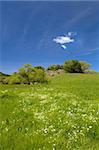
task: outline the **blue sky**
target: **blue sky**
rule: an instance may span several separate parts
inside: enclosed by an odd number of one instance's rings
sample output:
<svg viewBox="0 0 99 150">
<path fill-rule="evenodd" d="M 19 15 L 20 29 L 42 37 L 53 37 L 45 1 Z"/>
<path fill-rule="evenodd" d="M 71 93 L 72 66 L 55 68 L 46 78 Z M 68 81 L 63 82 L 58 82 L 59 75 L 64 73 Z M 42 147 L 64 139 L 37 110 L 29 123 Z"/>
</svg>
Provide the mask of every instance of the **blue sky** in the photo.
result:
<svg viewBox="0 0 99 150">
<path fill-rule="evenodd" d="M 23 1 L 16 2 L 14 1 L 0 1 L 1 10 L 0 14 L 1 20 L 0 27 L 1 39 L 0 58 L 1 56 L 0 67 L 0 71 L 7 73 L 11 73 L 18 70 L 23 64 L 28 63 L 32 64 L 33 66 L 40 65 L 46 67 L 52 64 L 63 64 L 65 60 L 74 59 L 85 61 L 87 61 L 92 64 L 92 69 L 99 71 L 99 2 L 65 2 L 67 1 L 59 2 L 49 2 L 45 1 L 41 2 L 37 2 L 29 1 L 31 2 Z"/>
</svg>

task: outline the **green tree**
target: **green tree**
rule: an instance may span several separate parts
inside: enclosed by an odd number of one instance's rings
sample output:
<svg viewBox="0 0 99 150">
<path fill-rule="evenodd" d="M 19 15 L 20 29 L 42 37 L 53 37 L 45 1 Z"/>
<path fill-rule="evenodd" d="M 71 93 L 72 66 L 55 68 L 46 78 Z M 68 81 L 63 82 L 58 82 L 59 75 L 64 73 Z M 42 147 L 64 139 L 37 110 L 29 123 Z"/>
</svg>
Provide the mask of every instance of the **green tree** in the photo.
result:
<svg viewBox="0 0 99 150">
<path fill-rule="evenodd" d="M 65 61 L 65 62 L 63 66 L 65 71 L 71 73 L 82 73 L 82 70 L 81 65 L 78 60 L 69 60 Z"/>
<path fill-rule="evenodd" d="M 42 82 L 47 82 L 46 74 L 44 70 L 40 69 L 35 69 L 35 74 L 36 72 L 35 78 L 35 82 L 44 83 Z"/>
<path fill-rule="evenodd" d="M 19 74 L 21 79 L 21 83 L 30 84 L 34 83 L 35 82 L 45 82 L 46 80 L 46 76 L 44 68 L 40 66 L 34 67 L 33 67 L 29 64 L 25 64 L 22 69 L 21 67 L 19 70 Z"/>
<path fill-rule="evenodd" d="M 89 70 L 89 69 L 91 66 L 92 65 L 84 61 L 81 61 L 79 62 L 81 66 L 82 72 L 84 72 L 88 70 Z"/>
<path fill-rule="evenodd" d="M 21 68 L 20 68 L 18 73 L 19 73 L 21 79 L 21 83 L 25 83 L 30 84 L 29 74 L 32 73 L 33 69 L 32 65 L 30 64 L 26 64 Z"/>
</svg>

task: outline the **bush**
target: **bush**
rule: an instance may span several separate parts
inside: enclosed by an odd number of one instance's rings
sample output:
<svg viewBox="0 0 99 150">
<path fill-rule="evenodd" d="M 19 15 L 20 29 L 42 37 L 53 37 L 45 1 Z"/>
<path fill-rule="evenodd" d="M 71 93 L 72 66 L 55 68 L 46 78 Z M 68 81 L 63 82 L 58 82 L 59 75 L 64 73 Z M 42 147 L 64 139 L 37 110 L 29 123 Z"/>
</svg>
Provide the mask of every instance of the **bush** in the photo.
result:
<svg viewBox="0 0 99 150">
<path fill-rule="evenodd" d="M 0 76 L 0 84 L 3 84 L 6 77 Z"/>
<path fill-rule="evenodd" d="M 37 66 L 33 68 L 38 69 L 40 69 L 44 71 L 45 69 L 45 68 L 41 66 Z"/>
<path fill-rule="evenodd" d="M 51 65 L 46 69 L 48 70 L 57 71 L 55 70 L 63 69 L 63 66 L 61 65 Z"/>
<path fill-rule="evenodd" d="M 9 84 L 9 81 L 11 76 L 7 77 L 6 77 L 2 80 L 3 84 Z"/>
<path fill-rule="evenodd" d="M 27 64 L 28 65 L 24 65 L 24 67 L 19 69 L 19 74 L 21 79 L 21 83 L 29 84 L 33 84 L 35 82 L 43 83 L 43 82 L 47 81 L 45 71 L 43 67 L 41 66 L 32 67 L 31 65 Z"/>
<path fill-rule="evenodd" d="M 81 61 L 79 62 L 81 66 L 82 72 L 85 72 L 86 70 L 90 70 L 89 69 L 91 66 L 92 65 L 88 63 L 83 61 Z"/>
<path fill-rule="evenodd" d="M 8 83 L 11 84 L 20 84 L 21 82 L 21 80 L 19 74 L 15 74 L 11 75 L 8 79 Z"/>
<path fill-rule="evenodd" d="M 22 68 L 19 69 L 18 74 L 17 72 L 12 74 L 11 76 L 7 76 L 3 77 L 5 76 L 0 76 L 0 83 L 3 84 L 34 84 L 35 82 L 40 83 L 48 82 L 47 81 L 47 79 L 45 71 L 43 67 L 41 66 L 33 67 L 29 64 L 24 65 Z"/>
<path fill-rule="evenodd" d="M 35 72 L 36 73 L 35 76 L 35 82 L 44 83 L 42 82 L 47 82 L 46 74 L 44 70 L 40 69 L 36 69 Z"/>
<path fill-rule="evenodd" d="M 31 65 L 27 64 L 22 67 L 24 68 L 20 68 L 18 73 L 16 73 L 10 76 L 9 80 L 8 78 L 6 82 L 9 84 L 34 84 L 35 82 L 42 83 L 47 81 L 46 75 L 43 67 L 40 66 L 36 67 L 32 67 Z"/>
<path fill-rule="evenodd" d="M 10 75 L 2 73 L 1 71 L 0 74 L 0 84 L 7 84 L 9 82 L 7 81 L 10 76 Z"/>
<path fill-rule="evenodd" d="M 80 62 L 77 60 L 69 60 L 65 61 L 65 62 L 63 66 L 65 71 L 69 73 L 82 73 L 83 72 L 81 66 Z"/>
</svg>

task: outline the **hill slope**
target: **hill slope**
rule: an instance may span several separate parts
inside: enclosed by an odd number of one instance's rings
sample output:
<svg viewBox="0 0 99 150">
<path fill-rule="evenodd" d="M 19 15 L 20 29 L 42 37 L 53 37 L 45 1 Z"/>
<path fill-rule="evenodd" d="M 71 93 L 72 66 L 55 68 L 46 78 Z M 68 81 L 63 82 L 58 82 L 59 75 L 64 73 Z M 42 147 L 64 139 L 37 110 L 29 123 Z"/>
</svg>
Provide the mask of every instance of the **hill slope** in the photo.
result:
<svg viewBox="0 0 99 150">
<path fill-rule="evenodd" d="M 99 117 L 98 119 L 99 112 L 99 108 L 98 104 L 99 100 L 99 75 L 93 75 L 71 74 L 64 74 L 66 75 L 61 75 L 51 78 L 51 82 L 49 84 L 37 85 L 2 85 L 0 93 L 1 102 L 0 100 L 0 117 L 1 127 L 0 142 L 1 140 L 0 148 L 1 150 L 6 149 L 13 149 L 17 150 L 21 149 L 27 150 L 25 149 L 33 150 L 31 149 L 40 150 L 45 150 L 43 149 L 50 150 L 78 150 L 76 149 L 83 150 L 98 150 L 99 146 Z"/>
</svg>

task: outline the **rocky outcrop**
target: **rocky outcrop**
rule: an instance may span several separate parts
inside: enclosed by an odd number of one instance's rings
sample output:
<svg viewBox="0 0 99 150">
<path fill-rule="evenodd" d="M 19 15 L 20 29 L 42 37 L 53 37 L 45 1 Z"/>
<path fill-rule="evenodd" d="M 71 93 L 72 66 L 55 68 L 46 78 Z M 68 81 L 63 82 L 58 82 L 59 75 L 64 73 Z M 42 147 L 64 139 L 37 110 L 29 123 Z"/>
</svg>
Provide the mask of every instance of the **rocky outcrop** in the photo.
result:
<svg viewBox="0 0 99 150">
<path fill-rule="evenodd" d="M 59 69 L 55 71 L 49 70 L 47 70 L 47 74 L 50 76 L 54 76 L 59 74 L 63 74 L 64 72 L 64 70 L 63 69 Z"/>
</svg>

